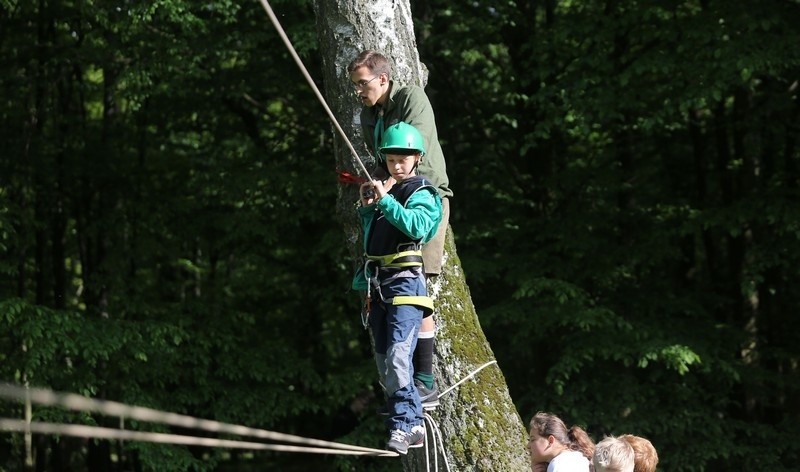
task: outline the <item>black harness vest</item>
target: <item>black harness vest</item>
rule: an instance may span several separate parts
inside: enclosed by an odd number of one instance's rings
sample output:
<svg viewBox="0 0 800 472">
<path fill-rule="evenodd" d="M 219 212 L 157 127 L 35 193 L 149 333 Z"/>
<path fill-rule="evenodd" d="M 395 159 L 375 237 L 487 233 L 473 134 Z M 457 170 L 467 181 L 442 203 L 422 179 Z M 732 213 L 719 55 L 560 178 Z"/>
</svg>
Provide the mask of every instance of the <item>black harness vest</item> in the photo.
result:
<svg viewBox="0 0 800 472">
<path fill-rule="evenodd" d="M 377 210 L 373 218 L 366 248 L 367 256 L 381 256 L 395 254 L 416 247 L 420 241 L 411 238 L 388 222 L 381 211 Z M 412 176 L 393 186 L 388 194 L 392 196 L 404 207 L 411 196 L 421 189 L 427 187 L 436 192 L 435 188 L 425 179 L 420 176 Z"/>
</svg>

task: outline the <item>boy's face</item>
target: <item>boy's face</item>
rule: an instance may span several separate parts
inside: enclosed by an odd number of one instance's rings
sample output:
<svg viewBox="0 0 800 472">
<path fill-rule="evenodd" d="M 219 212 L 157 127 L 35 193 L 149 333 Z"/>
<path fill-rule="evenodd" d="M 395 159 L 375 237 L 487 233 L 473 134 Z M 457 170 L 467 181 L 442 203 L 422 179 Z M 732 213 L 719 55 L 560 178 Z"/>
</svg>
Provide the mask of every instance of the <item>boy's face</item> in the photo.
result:
<svg viewBox="0 0 800 472">
<path fill-rule="evenodd" d="M 384 94 L 388 80 L 386 76 L 373 73 L 365 65 L 357 69 L 350 74 L 350 80 L 354 88 L 357 95 L 364 106 L 371 107 L 377 104 Z"/>
<path fill-rule="evenodd" d="M 421 158 L 421 156 L 418 152 L 417 154 L 407 155 L 389 154 L 385 154 L 387 167 L 391 175 L 396 181 L 400 182 L 409 177 L 415 175 L 415 167 Z"/>
</svg>

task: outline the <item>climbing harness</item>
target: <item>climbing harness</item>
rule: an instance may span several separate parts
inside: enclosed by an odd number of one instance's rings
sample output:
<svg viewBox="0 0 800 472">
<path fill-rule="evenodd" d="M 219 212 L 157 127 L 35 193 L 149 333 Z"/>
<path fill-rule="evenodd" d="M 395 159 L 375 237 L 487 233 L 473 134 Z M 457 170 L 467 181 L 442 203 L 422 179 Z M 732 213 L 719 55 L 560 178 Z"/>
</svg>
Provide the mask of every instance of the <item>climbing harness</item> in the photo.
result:
<svg viewBox="0 0 800 472">
<path fill-rule="evenodd" d="M 372 221 L 365 236 L 365 261 L 363 266 L 359 268 L 359 275 L 363 274 L 365 284 L 359 283 L 358 288 L 366 291 L 365 302 L 361 315 L 363 326 L 367 327 L 373 291 L 377 293 L 383 303 L 391 305 L 414 305 L 423 310 L 425 316 L 433 312 L 433 299 L 427 295 L 396 295 L 390 298 L 385 297 L 380 289 L 399 277 L 418 278 L 425 282 L 424 264 L 422 253 L 423 244 L 420 239 L 414 240 L 391 226 L 377 208 L 371 216 Z M 394 185 L 389 192 L 403 208 L 412 196 L 424 188 L 436 192 L 423 177 L 414 176 Z M 417 143 L 400 140 L 393 144 L 423 148 L 420 144 L 422 139 L 420 135 Z M 410 128 L 417 134 L 417 130 Z M 440 198 L 435 194 L 435 198 Z"/>
<path fill-rule="evenodd" d="M 383 303 L 389 305 L 416 305 L 433 312 L 433 300 L 427 296 L 418 296 L 400 295 L 387 298 L 383 296 L 380 286 L 392 280 L 392 275 L 382 281 L 380 275 L 381 271 L 409 270 L 416 273 L 420 277 L 426 277 L 422 271 L 423 263 L 421 244 L 411 243 L 403 246 L 410 248 L 396 253 L 382 256 L 372 256 L 366 255 L 363 270 L 364 275 L 367 279 L 367 285 L 364 305 L 361 315 L 362 323 L 365 329 L 367 328 L 373 290 L 377 293 Z"/>
</svg>

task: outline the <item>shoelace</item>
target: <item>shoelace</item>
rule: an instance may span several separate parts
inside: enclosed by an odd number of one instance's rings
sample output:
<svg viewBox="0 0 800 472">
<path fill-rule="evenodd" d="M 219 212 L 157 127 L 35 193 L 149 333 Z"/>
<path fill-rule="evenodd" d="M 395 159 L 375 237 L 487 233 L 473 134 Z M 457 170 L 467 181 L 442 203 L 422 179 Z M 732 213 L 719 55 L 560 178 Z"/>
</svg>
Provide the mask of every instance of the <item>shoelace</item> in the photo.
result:
<svg viewBox="0 0 800 472">
<path fill-rule="evenodd" d="M 406 441 L 406 433 L 401 430 L 397 429 L 399 430 L 394 430 L 391 432 L 390 439 L 392 441 L 397 441 L 401 442 Z"/>
</svg>

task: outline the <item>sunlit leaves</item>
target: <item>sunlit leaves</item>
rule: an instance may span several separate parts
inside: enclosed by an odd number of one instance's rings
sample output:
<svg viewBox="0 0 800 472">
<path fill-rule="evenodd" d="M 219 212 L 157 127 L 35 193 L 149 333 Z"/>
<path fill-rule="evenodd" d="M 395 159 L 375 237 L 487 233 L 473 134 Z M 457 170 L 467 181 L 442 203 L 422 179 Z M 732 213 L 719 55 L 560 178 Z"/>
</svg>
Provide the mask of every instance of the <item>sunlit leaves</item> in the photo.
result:
<svg viewBox="0 0 800 472">
<path fill-rule="evenodd" d="M 733 385 L 748 392 L 752 401 L 773 402 L 756 384 L 791 390 L 759 355 L 795 371 L 797 336 L 787 334 L 797 323 L 781 315 L 798 301 L 789 281 L 799 260 L 795 207 L 797 175 L 796 80 L 800 57 L 796 49 L 798 5 L 783 1 L 751 6 L 738 2 L 681 2 L 677 4 L 620 2 L 503 2 L 497 5 L 498 20 L 474 26 L 482 18 L 482 1 L 452 12 L 445 23 L 442 2 L 426 1 L 426 31 L 453 31 L 424 37 L 420 45 L 432 64 L 431 85 L 438 116 L 445 115 L 449 126 L 440 131 L 457 160 L 451 179 L 456 195 L 455 232 L 479 312 L 490 339 L 503 339 L 493 346 L 509 373 L 509 386 L 524 414 L 544 406 L 605 423 L 610 433 L 614 425 L 637 424 L 652 431 L 695 430 L 705 416 L 736 414 L 739 399 L 727 397 Z M 701 448 L 691 450 L 692 461 L 681 447 L 681 455 L 666 459 L 674 469 L 716 459 Z M 728 458 L 737 454 L 726 438 L 708 433 Z M 475 108 L 491 118 L 489 124 L 475 122 Z M 735 434 L 730 422 L 713 434 Z M 747 369 L 738 353 L 747 345 Z"/>
</svg>

